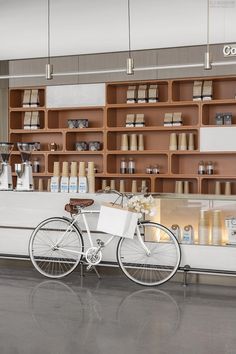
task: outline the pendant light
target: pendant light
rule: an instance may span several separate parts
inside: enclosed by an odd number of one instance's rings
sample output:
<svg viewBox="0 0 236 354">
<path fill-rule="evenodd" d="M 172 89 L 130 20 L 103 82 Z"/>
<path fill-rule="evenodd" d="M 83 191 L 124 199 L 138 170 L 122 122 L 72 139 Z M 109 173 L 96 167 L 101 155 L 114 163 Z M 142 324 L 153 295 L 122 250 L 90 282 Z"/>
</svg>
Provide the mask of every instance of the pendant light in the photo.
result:
<svg viewBox="0 0 236 354">
<path fill-rule="evenodd" d="M 129 51 L 129 55 L 127 59 L 127 66 L 126 71 L 127 75 L 133 75 L 134 73 L 134 60 L 131 56 L 131 39 L 130 22 L 130 0 L 127 0 L 128 4 L 128 37 Z"/>
<path fill-rule="evenodd" d="M 47 54 L 46 74 L 46 78 L 47 80 L 51 80 L 53 77 L 53 65 L 51 64 L 50 57 L 50 22 L 50 0 L 47 0 L 47 47 L 48 53 L 47 51 L 48 56 Z"/>
<path fill-rule="evenodd" d="M 204 58 L 204 69 L 207 70 L 211 70 L 212 68 L 210 52 L 209 37 L 209 16 L 210 0 L 206 0 L 207 2 L 207 41 L 206 50 Z"/>
</svg>

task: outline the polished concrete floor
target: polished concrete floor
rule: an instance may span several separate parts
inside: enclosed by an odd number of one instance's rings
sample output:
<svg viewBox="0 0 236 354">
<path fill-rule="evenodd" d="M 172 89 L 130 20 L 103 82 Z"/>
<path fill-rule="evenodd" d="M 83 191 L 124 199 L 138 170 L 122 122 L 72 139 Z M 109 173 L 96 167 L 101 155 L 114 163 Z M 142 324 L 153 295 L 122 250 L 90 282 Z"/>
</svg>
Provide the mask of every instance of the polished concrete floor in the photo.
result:
<svg viewBox="0 0 236 354">
<path fill-rule="evenodd" d="M 236 354 L 236 287 L 192 284 L 185 288 L 179 283 L 171 283 L 155 289 L 148 289 L 135 285 L 122 276 L 105 274 L 100 282 L 94 274 L 88 274 L 81 280 L 78 272 L 71 275 L 64 281 L 53 281 L 45 279 L 30 267 L 13 266 L 8 267 L 7 263 L 0 268 L 0 354 L 69 354 L 73 353 L 90 354 L 219 354 Z"/>
</svg>

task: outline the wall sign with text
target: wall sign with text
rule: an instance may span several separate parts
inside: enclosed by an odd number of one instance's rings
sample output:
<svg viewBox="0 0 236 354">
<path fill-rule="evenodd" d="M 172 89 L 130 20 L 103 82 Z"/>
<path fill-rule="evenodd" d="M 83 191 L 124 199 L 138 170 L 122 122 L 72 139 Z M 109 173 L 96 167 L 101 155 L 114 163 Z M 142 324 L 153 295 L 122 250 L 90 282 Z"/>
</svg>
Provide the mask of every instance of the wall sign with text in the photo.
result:
<svg viewBox="0 0 236 354">
<path fill-rule="evenodd" d="M 228 45 L 224 45 L 223 49 L 223 53 L 224 57 L 236 56 L 236 44 L 226 44 Z"/>
</svg>

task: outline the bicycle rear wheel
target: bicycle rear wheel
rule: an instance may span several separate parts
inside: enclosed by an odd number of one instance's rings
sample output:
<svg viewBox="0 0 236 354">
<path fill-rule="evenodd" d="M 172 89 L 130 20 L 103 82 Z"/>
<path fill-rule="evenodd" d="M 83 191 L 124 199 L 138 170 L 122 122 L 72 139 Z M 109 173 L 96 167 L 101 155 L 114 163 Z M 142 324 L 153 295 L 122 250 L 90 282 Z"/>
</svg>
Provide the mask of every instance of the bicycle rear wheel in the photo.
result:
<svg viewBox="0 0 236 354">
<path fill-rule="evenodd" d="M 134 239 L 121 238 L 118 244 L 117 251 L 117 260 L 120 267 L 124 273 L 128 278 L 136 283 L 147 286 L 156 286 L 167 282 L 176 272 L 179 266 L 181 254 L 179 245 L 175 237 L 171 232 L 171 231 L 162 225 L 152 222 L 147 222 L 143 221 L 138 225 L 140 232 L 144 244 L 150 253 L 148 255 L 137 235 L 135 235 Z"/>
<path fill-rule="evenodd" d="M 71 221 L 72 220 L 60 217 L 54 217 L 45 220 L 38 225 L 31 235 L 29 246 L 29 250 L 30 258 L 35 268 L 43 275 L 50 278 L 61 278 L 71 273 L 77 266 L 80 261 L 84 247 L 81 233 L 75 225 L 71 225 Z"/>
</svg>

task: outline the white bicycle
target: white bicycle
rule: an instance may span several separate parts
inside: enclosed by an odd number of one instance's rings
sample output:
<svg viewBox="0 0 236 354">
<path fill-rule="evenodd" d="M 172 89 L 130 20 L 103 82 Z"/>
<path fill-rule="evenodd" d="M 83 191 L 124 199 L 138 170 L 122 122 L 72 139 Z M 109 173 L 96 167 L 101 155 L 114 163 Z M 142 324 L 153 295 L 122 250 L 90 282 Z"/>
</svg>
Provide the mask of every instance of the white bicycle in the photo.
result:
<svg viewBox="0 0 236 354">
<path fill-rule="evenodd" d="M 85 262 L 88 270 L 101 263 L 103 249 L 117 236 L 111 235 L 106 242 L 99 239 L 93 239 L 86 216 L 88 214 L 99 214 L 100 210 L 93 210 L 85 209 L 95 202 L 91 199 L 72 199 L 64 208 L 71 214 L 71 218 L 63 217 L 52 217 L 43 221 L 36 227 L 31 236 L 29 244 L 29 250 L 30 258 L 35 268 L 43 275 L 50 278 L 61 278 L 73 272 L 80 262 Z M 162 225 L 151 221 L 138 221 L 135 234 L 133 239 L 125 238 L 121 237 L 118 243 L 116 252 L 118 264 L 120 268 L 128 278 L 136 283 L 146 286 L 156 286 L 164 283 L 171 279 L 177 271 L 180 263 L 181 255 L 180 247 L 175 237 L 169 229 Z M 89 247 L 85 249 L 84 244 L 84 237 L 88 237 Z M 81 218 L 85 228 L 86 236 L 84 235 L 80 225 Z M 113 191 L 123 198 L 123 194 Z"/>
</svg>

